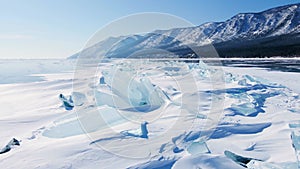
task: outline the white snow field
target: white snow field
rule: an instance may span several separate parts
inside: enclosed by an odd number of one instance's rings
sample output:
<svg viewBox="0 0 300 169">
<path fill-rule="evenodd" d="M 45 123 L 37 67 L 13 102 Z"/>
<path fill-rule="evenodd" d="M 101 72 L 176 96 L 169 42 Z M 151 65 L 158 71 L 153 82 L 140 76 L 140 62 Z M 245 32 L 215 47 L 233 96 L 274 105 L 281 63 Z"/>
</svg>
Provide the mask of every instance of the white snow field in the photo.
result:
<svg viewBox="0 0 300 169">
<path fill-rule="evenodd" d="M 80 68 L 76 67 L 76 62 L 71 60 L 0 60 L 0 153 L 0 169 L 14 169 L 18 168 L 27 169 L 107 169 L 131 168 L 150 169 L 159 168 L 190 169 L 194 168 L 209 169 L 238 168 L 269 169 L 299 169 L 300 151 L 300 92 L 299 88 L 300 78 L 300 73 L 272 71 L 261 68 L 245 68 L 210 66 L 202 62 L 197 63 L 177 61 L 122 60 L 118 59 L 104 62 L 97 65 L 97 71 L 91 74 L 87 71 L 90 67 Z M 14 138 L 20 141 L 20 145 L 14 145 L 10 141 Z M 74 69 L 87 74 L 74 75 Z"/>
</svg>

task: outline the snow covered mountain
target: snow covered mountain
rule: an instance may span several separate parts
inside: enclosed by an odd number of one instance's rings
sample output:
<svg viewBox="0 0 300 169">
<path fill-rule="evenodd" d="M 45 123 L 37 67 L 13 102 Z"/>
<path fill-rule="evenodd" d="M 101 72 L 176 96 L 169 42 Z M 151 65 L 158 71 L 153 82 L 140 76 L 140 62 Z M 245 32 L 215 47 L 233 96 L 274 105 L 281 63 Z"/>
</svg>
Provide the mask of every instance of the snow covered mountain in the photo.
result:
<svg viewBox="0 0 300 169">
<path fill-rule="evenodd" d="M 190 40 L 190 43 L 196 43 L 196 45 L 202 45 L 206 42 L 222 42 L 241 38 L 246 40 L 250 40 L 258 38 L 274 36 L 286 34 L 296 33 L 300 33 L 300 4 L 293 4 L 295 5 L 290 5 L 271 9 L 263 12 L 257 13 L 244 13 L 238 14 L 224 22 L 217 22 L 207 23 L 196 27 L 180 29 L 174 29 L 166 31 L 160 31 L 158 32 L 168 36 L 174 36 L 178 39 L 185 41 Z"/>
<path fill-rule="evenodd" d="M 211 43 L 215 45 L 216 49 L 221 48 L 219 44 L 221 42 L 223 49 L 226 45 L 226 49 L 239 48 L 240 46 L 234 46 L 233 41 L 239 41 L 239 45 L 242 43 L 248 43 L 248 41 L 256 41 L 261 44 L 264 38 L 265 39 L 278 43 L 274 37 L 294 37 L 292 45 L 297 45 L 288 54 L 299 54 L 299 49 L 300 40 L 299 36 L 300 32 L 300 4 L 293 4 L 270 9 L 257 13 L 240 13 L 223 22 L 209 22 L 196 27 L 178 28 L 167 30 L 159 30 L 143 35 L 136 35 L 111 38 L 102 41 L 91 47 L 84 50 L 82 54 L 86 56 L 95 57 L 104 55 L 107 57 L 127 57 L 136 52 L 143 49 L 161 49 L 173 52 L 180 51 L 181 58 L 191 51 L 183 52 L 181 51 L 188 48 L 187 46 L 204 46 Z M 283 46 L 284 49 L 289 48 L 283 41 L 279 41 L 283 43 L 276 46 L 276 48 Z M 221 53 L 221 56 L 233 55 L 235 54 Z M 264 55 L 260 49 L 256 55 Z M 257 49 L 257 44 L 252 42 L 252 46 Z M 70 58 L 76 58 L 79 54 L 75 54 Z M 277 52 L 265 55 L 278 55 Z M 266 49 L 271 46 L 265 46 Z M 223 45 L 228 42 L 230 44 Z"/>
</svg>

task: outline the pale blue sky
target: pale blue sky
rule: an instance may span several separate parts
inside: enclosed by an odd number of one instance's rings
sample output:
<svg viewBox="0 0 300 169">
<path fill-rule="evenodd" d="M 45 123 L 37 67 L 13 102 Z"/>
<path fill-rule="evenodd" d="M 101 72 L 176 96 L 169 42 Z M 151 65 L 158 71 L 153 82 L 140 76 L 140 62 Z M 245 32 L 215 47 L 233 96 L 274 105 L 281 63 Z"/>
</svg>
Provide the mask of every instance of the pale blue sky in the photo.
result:
<svg viewBox="0 0 300 169">
<path fill-rule="evenodd" d="M 277 6 L 295 3 L 299 3 L 299 1 L 293 0 L 202 0 L 192 0 L 188 1 L 180 0 L 90 0 L 88 1 L 82 0 L 0 0 L 0 59 L 5 58 L 65 58 L 80 50 L 85 44 L 88 39 L 100 28 L 114 20 L 127 15 L 143 12 L 160 12 L 167 13 L 181 17 L 197 25 L 207 22 L 214 21 L 223 21 L 238 13 L 245 12 L 257 12 Z"/>
</svg>

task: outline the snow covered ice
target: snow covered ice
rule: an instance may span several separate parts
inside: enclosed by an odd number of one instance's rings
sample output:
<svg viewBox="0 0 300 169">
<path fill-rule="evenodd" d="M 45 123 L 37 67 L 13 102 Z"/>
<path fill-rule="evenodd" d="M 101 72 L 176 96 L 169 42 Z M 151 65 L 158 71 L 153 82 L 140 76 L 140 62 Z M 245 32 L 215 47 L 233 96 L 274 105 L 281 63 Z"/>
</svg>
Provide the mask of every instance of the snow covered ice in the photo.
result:
<svg viewBox="0 0 300 169">
<path fill-rule="evenodd" d="M 300 90 L 288 82 L 289 78 L 299 82 L 299 74 L 295 73 L 270 71 L 265 69 L 228 67 L 223 67 L 208 65 L 203 61 L 195 63 L 188 63 L 181 61 L 124 60 L 115 59 L 94 65 L 97 70 L 93 75 L 85 75 L 83 79 L 73 79 L 73 69 L 74 63 L 70 60 L 65 62 L 69 67 L 62 66 L 59 61 L 48 60 L 23 63 L 34 66 L 25 66 L 15 71 L 16 78 L 10 78 L 2 79 L 0 87 L 1 102 L 0 123 L 0 145 L 4 146 L 14 137 L 23 141 L 20 145 L 0 155 L 0 166 L 7 168 L 129 168 L 172 168 L 176 169 L 187 168 L 272 168 L 299 168 L 300 113 L 299 108 L 300 102 L 299 98 Z M 217 74 L 222 81 L 213 85 L 212 81 Z M 31 68 L 33 73 L 25 74 L 23 70 Z M 33 69 L 36 65 L 40 65 L 38 70 Z M 23 77 L 39 77 L 29 79 Z"/>
<path fill-rule="evenodd" d="M 5 147 L 0 150 L 0 154 L 6 153 L 10 151 L 13 146 L 20 146 L 20 141 L 16 140 L 18 139 L 13 138 Z"/>
</svg>

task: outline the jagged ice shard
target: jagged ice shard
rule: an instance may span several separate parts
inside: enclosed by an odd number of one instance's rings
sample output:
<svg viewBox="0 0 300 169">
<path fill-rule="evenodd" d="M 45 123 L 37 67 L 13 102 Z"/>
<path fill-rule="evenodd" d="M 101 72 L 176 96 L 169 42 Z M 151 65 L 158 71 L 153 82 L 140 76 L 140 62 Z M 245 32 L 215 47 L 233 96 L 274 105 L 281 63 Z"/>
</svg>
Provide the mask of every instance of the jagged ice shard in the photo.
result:
<svg viewBox="0 0 300 169">
<path fill-rule="evenodd" d="M 137 73 L 133 70 L 124 70 L 124 68 L 115 68 L 103 73 L 103 77 L 99 78 L 102 82 L 95 94 L 98 106 L 105 105 L 123 110 L 132 111 L 145 112 L 149 112 L 159 108 L 164 104 L 165 95 L 159 87 L 152 84 L 150 80 L 145 76 L 135 74 Z M 103 84 L 105 80 L 106 85 Z"/>
</svg>

